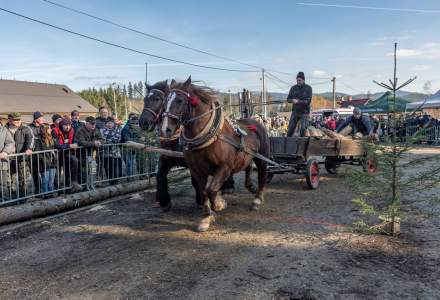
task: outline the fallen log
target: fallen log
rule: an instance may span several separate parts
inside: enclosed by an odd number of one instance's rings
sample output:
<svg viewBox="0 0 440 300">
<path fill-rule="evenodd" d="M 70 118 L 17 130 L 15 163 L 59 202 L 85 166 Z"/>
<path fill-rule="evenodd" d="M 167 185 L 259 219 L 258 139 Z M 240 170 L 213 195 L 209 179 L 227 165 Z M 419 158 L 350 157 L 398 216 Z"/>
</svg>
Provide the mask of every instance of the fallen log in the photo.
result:
<svg viewBox="0 0 440 300">
<path fill-rule="evenodd" d="M 347 137 L 335 132 L 330 130 L 326 128 L 322 128 L 321 130 L 328 136 L 331 138 L 336 139 L 348 139 Z"/>
<path fill-rule="evenodd" d="M 127 146 L 135 149 L 140 150 L 151 153 L 159 153 L 159 154 L 171 157 L 183 158 L 183 152 L 169 150 L 158 147 L 144 145 L 144 144 L 129 141 L 125 144 L 127 144 Z"/>
</svg>

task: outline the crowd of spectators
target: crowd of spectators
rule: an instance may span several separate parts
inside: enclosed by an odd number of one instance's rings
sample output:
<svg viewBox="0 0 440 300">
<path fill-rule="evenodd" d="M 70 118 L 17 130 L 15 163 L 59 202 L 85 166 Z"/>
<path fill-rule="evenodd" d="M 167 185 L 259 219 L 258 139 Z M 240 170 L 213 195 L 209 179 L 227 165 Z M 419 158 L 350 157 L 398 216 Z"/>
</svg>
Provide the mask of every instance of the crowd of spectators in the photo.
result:
<svg viewBox="0 0 440 300">
<path fill-rule="evenodd" d="M 34 112 L 32 124 L 25 124 L 22 120 L 20 113 L 10 113 L 5 127 L 0 124 L 0 179 L 1 187 L 0 192 L 2 200 L 25 198 L 28 194 L 37 195 L 46 195 L 60 187 L 69 187 L 71 192 L 80 191 L 86 179 L 88 160 L 94 160 L 105 178 L 112 183 L 124 175 L 130 176 L 135 174 L 136 164 L 139 159 L 132 151 L 122 148 L 120 144 L 130 141 L 155 144 L 157 134 L 142 131 L 139 127 L 139 119 L 136 113 L 130 113 L 128 119 L 124 122 L 110 115 L 106 107 L 100 107 L 98 117 L 88 116 L 83 120 L 77 110 L 72 111 L 70 115 L 51 115 L 52 124 L 45 123 L 43 112 Z"/>
<path fill-rule="evenodd" d="M 413 134 L 422 128 L 428 129 L 435 127 L 440 127 L 440 120 L 432 117 L 425 113 L 426 114 L 407 115 L 400 118 L 396 125 L 397 129 L 397 135 L 402 138 Z M 266 127 L 270 136 L 286 136 L 288 127 L 289 119 L 284 116 L 275 115 L 271 117 L 265 117 L 261 114 L 257 114 L 252 117 Z M 326 128 L 334 131 L 339 125 L 345 121 L 346 117 L 339 115 L 332 115 L 328 116 L 312 116 L 309 120 L 309 125 L 318 129 L 322 128 Z M 374 134 L 377 134 L 379 137 L 387 135 L 391 135 L 393 131 L 387 119 L 386 115 L 365 114 L 363 115 L 368 116 L 371 124 L 374 129 Z"/>
</svg>

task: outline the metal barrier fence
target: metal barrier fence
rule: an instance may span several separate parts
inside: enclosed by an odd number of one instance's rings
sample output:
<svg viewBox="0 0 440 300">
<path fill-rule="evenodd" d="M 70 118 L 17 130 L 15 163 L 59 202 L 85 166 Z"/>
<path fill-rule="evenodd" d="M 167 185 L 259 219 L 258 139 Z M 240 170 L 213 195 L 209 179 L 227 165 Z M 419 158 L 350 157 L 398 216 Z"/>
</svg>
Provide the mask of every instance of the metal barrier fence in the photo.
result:
<svg viewBox="0 0 440 300">
<path fill-rule="evenodd" d="M 440 126 L 434 126 L 426 128 L 422 128 L 418 126 L 410 126 L 405 128 L 405 137 L 413 137 L 417 135 L 417 134 L 421 134 L 420 141 L 420 142 L 424 142 L 435 145 L 440 145 Z"/>
<path fill-rule="evenodd" d="M 50 197 L 57 193 L 65 193 L 69 191 L 92 190 L 99 186 L 114 184 L 137 179 L 148 178 L 157 172 L 159 154 L 153 153 L 147 153 L 141 150 L 130 148 L 125 144 L 107 144 L 96 148 L 88 148 L 80 147 L 73 149 L 37 151 L 29 155 L 22 153 L 9 155 L 5 163 L 0 165 L 7 166 L 0 170 L 0 206 L 19 203 L 23 202 L 30 198 L 37 197 Z"/>
</svg>

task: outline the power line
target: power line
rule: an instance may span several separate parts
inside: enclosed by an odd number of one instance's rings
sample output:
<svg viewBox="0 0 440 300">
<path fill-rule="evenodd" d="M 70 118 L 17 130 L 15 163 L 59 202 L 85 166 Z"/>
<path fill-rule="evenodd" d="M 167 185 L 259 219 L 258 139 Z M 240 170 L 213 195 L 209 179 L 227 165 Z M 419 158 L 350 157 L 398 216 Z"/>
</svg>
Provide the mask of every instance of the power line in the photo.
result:
<svg viewBox="0 0 440 300">
<path fill-rule="evenodd" d="M 255 68 L 261 69 L 261 67 L 249 64 L 233 59 L 218 55 L 202 50 L 166 39 L 159 36 L 144 32 L 131 27 L 126 26 L 104 18 L 93 15 L 87 12 L 70 7 L 61 4 L 53 1 L 45 0 L 41 0 L 52 5 L 86 16 L 115 26 L 132 32 L 170 44 L 190 50 L 210 56 L 229 61 L 248 66 Z"/>
<path fill-rule="evenodd" d="M 363 92 L 357 90 L 347 84 L 343 82 L 339 81 L 339 83 L 340 83 L 349 89 L 357 93 L 362 94 Z"/>
<path fill-rule="evenodd" d="M 263 68 L 265 67 L 250 64 L 231 58 L 219 55 L 203 50 L 199 49 L 180 43 L 149 33 L 127 26 L 117 23 L 108 19 L 103 18 L 84 11 L 80 10 L 58 3 L 54 1 L 46 0 L 41 0 L 49 4 L 68 10 L 94 19 L 115 26 L 135 33 L 164 42 L 170 44 L 190 50 L 203 54 L 217 58 L 237 63 L 243 65 L 259 69 L 260 70 L 265 69 L 265 70 L 277 73 L 294 76 L 296 74 L 271 69 Z"/>
<path fill-rule="evenodd" d="M 289 87 L 291 87 L 292 84 L 285 81 L 272 74 L 272 73 L 267 72 L 265 73 L 273 77 L 271 78 L 274 79 L 275 79 L 282 83 L 286 84 Z M 318 85 L 325 84 L 329 83 L 329 80 L 324 80 L 326 81 L 314 82 L 308 82 L 309 85 Z"/>
<path fill-rule="evenodd" d="M 286 90 L 286 87 L 279 85 L 277 81 L 275 81 L 272 77 L 268 76 L 267 77 L 268 79 L 279 88 L 284 90 L 285 88 Z"/>
<path fill-rule="evenodd" d="M 173 62 L 192 66 L 201 68 L 218 70 L 225 71 L 234 72 L 255 73 L 260 71 L 249 70 L 233 69 L 221 68 L 192 63 L 184 61 L 169 58 L 153 54 L 114 43 L 80 33 L 61 27 L 30 17 L 21 14 L 10 10 L 5 9 L 0 7 L 0 10 L 13 15 L 35 22 L 46 26 L 78 36 L 84 38 L 98 42 L 132 52 L 139 54 L 141 54 L 159 59 Z"/>
<path fill-rule="evenodd" d="M 283 80 L 272 74 L 268 72 L 266 73 L 271 76 L 272 76 L 272 77 L 280 82 L 281 82 L 289 86 L 292 84 L 290 83 L 289 83 Z"/>
</svg>

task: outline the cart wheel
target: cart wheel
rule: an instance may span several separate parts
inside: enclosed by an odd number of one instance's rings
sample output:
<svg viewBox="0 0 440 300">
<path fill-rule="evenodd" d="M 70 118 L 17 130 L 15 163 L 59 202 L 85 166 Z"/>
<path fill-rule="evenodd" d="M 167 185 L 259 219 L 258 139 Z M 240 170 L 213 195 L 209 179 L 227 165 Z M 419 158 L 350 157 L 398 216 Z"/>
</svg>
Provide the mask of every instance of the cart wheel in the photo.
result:
<svg viewBox="0 0 440 300">
<path fill-rule="evenodd" d="M 319 185 L 319 164 L 317 160 L 312 159 L 307 162 L 306 169 L 306 173 L 305 173 L 307 185 L 308 185 L 310 189 L 317 189 Z"/>
<path fill-rule="evenodd" d="M 363 168 L 365 172 L 372 173 L 376 173 L 378 169 L 377 166 L 376 161 L 372 159 L 366 159 L 368 160 L 364 160 L 363 164 Z"/>
<path fill-rule="evenodd" d="M 335 161 L 326 159 L 325 163 L 324 164 L 325 168 L 329 174 L 337 174 L 339 169 L 340 165 L 336 162 Z"/>
<path fill-rule="evenodd" d="M 272 180 L 275 174 L 273 173 L 267 173 L 266 184 L 269 184 Z"/>
</svg>

